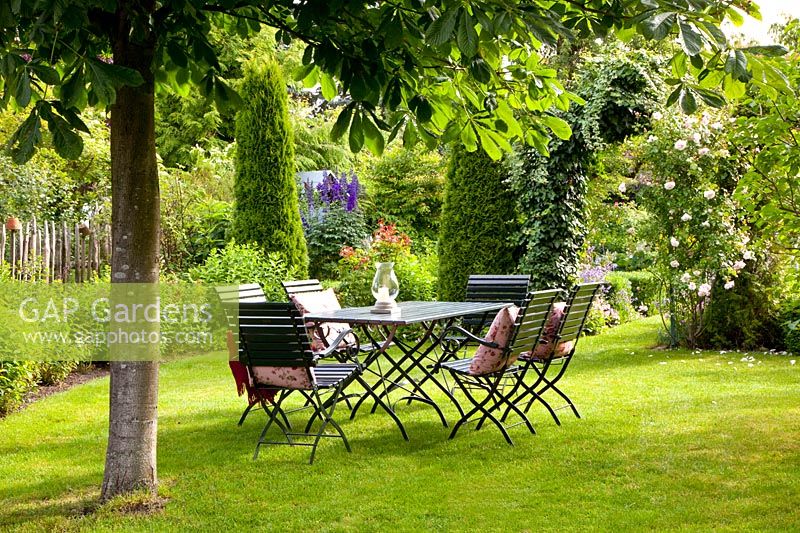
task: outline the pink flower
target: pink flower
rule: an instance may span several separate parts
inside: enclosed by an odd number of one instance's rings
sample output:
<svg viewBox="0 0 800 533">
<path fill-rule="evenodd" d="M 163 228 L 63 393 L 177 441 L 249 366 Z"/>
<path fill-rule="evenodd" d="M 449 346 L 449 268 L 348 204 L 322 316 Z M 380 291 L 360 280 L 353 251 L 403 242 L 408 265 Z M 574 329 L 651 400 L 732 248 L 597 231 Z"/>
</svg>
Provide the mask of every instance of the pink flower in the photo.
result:
<svg viewBox="0 0 800 533">
<path fill-rule="evenodd" d="M 716 194 L 714 190 L 706 190 L 703 194 L 704 198 L 708 200 L 715 198 Z"/>
<path fill-rule="evenodd" d="M 667 181 L 664 185 L 664 189 L 668 191 L 673 190 L 675 187 L 675 182 L 671 180 L 669 181 Z"/>
<path fill-rule="evenodd" d="M 689 290 L 694 291 L 697 287 L 695 283 L 694 282 L 690 282 L 687 287 L 688 287 Z"/>
<path fill-rule="evenodd" d="M 670 262 L 670 266 L 673 268 L 678 268 L 680 265 L 678 261 L 676 260 L 674 260 Z"/>
<path fill-rule="evenodd" d="M 724 288 L 727 290 L 729 290 L 734 287 L 735 283 L 732 279 L 724 284 Z"/>
<path fill-rule="evenodd" d="M 683 283 L 689 283 L 691 279 L 691 277 L 689 273 L 684 273 L 680 278 Z"/>
<path fill-rule="evenodd" d="M 698 296 L 701 297 L 706 297 L 710 294 L 711 288 L 712 287 L 708 284 L 702 284 L 698 289 Z"/>
<path fill-rule="evenodd" d="M 677 248 L 680 244 L 679 240 L 677 238 L 673 237 L 670 238 L 670 243 L 672 247 Z"/>
<path fill-rule="evenodd" d="M 745 268 L 746 264 L 744 261 L 740 260 L 738 261 L 737 261 L 733 264 L 733 268 L 738 271 L 739 270 L 743 270 L 741 269 Z"/>
<path fill-rule="evenodd" d="M 752 260 L 754 259 L 754 255 L 752 251 L 748 250 L 743 253 L 743 259 L 746 260 Z"/>
<path fill-rule="evenodd" d="M 708 147 L 703 147 L 698 150 L 698 155 L 703 156 L 709 154 L 710 150 Z"/>
<path fill-rule="evenodd" d="M 695 132 L 692 137 L 693 141 L 696 143 L 700 143 L 701 139 L 701 137 L 700 133 L 696 132 Z"/>
<path fill-rule="evenodd" d="M 685 222 L 692 220 L 692 216 L 690 214 L 686 213 L 684 213 L 681 218 L 682 221 Z"/>
<path fill-rule="evenodd" d="M 675 149 L 680 151 L 684 150 L 687 146 L 687 141 L 683 139 L 680 139 L 675 142 L 674 147 Z"/>
<path fill-rule="evenodd" d="M 651 116 L 652 119 L 658 121 L 656 120 L 660 120 L 663 118 L 663 114 L 660 112 L 659 111 L 655 111 Z"/>
</svg>

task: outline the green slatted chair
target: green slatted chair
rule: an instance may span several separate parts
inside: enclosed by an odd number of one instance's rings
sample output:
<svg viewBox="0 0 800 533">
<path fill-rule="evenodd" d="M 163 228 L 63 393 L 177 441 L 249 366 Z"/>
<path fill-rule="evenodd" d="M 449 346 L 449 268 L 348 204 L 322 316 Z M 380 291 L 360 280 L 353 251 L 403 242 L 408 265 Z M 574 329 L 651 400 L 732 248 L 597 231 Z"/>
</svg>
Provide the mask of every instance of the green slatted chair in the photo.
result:
<svg viewBox="0 0 800 533">
<path fill-rule="evenodd" d="M 529 368 L 529 363 L 515 364 L 516 358 L 522 353 L 533 350 L 539 342 L 542 331 L 550 316 L 554 302 L 563 293 L 556 289 L 529 293 L 522 301 L 508 343 L 502 346 L 477 336 L 462 326 L 451 327 L 446 333 L 450 339 L 466 338 L 469 346 L 483 346 L 501 351 L 502 363 L 499 369 L 488 373 L 476 373 L 474 366 L 475 357 L 447 361 L 466 345 L 462 340 L 452 340 L 443 342 L 444 360 L 439 367 L 450 373 L 457 385 L 471 405 L 471 409 L 460 409 L 464 414 L 452 429 L 449 438 L 453 439 L 462 425 L 477 419 L 476 429 L 480 429 L 488 419 L 495 424 L 509 444 L 514 445 L 506 429 L 521 424 L 525 424 L 531 433 L 536 432 L 524 413 L 512 400 L 519 395 Z M 521 421 L 511 425 L 505 425 L 506 412 L 501 420 L 499 414 L 502 409 L 515 412 Z M 459 403 L 454 394 L 450 394 L 451 401 Z"/>
<path fill-rule="evenodd" d="M 305 280 L 299 280 L 282 282 L 282 285 L 290 301 L 294 301 L 295 296 L 313 293 L 320 293 L 325 290 L 318 279 L 307 279 Z M 336 336 L 334 329 L 332 334 L 326 328 L 332 327 L 332 325 L 319 325 L 317 331 L 312 333 L 323 342 L 326 347 L 330 344 L 329 337 Z M 362 353 L 367 354 L 375 350 L 379 347 L 369 342 L 360 342 L 357 349 Z M 345 344 L 349 343 L 351 339 L 345 338 Z M 311 311 L 317 311 L 316 309 Z"/>
<path fill-rule="evenodd" d="M 217 286 L 215 290 L 222 304 L 222 308 L 226 316 L 229 327 L 228 347 L 229 351 L 229 365 L 236 381 L 237 389 L 240 395 L 246 392 L 248 404 L 241 416 L 237 425 L 242 426 L 252 409 L 260 405 L 260 397 L 264 395 L 264 391 L 260 391 L 252 386 L 246 375 L 245 365 L 247 358 L 242 346 L 237 342 L 236 337 L 231 335 L 238 328 L 237 323 L 238 303 L 243 302 L 267 302 L 262 287 L 257 283 Z"/>
<path fill-rule="evenodd" d="M 562 424 L 555 412 L 561 409 L 570 408 L 576 417 L 580 419 L 580 414 L 571 399 L 557 385 L 564 375 L 574 354 L 579 339 L 594 301 L 604 285 L 603 283 L 586 283 L 577 285 L 569 294 L 560 322 L 553 327 L 554 331 L 551 339 L 543 338 L 543 342 L 549 342 L 549 348 L 544 353 L 533 351 L 520 357 L 521 361 L 528 363 L 536 378 L 531 385 L 524 384 L 521 394 L 513 401 L 518 406 L 527 401 L 524 411 L 526 414 L 536 401 L 542 403 L 558 425 Z M 554 408 L 542 396 L 550 390 L 564 400 L 564 405 Z M 511 412 L 507 411 L 506 416 Z"/>
<path fill-rule="evenodd" d="M 312 353 L 310 341 L 302 317 L 292 303 L 254 303 L 242 302 L 239 306 L 239 330 L 240 342 L 247 354 L 247 366 L 254 385 L 261 389 L 275 391 L 274 405 L 269 406 L 262 400 L 269 418 L 259 438 L 254 455 L 255 461 L 262 445 L 309 446 L 312 450 L 309 463 L 313 463 L 317 447 L 322 438 L 341 438 L 348 452 L 351 448 L 342 429 L 333 417 L 338 400 L 347 386 L 355 382 L 368 387 L 361 377 L 362 369 L 357 359 L 351 354 L 353 363 L 318 364 L 319 359 L 332 355 L 333 347 L 321 353 Z M 283 422 L 287 418 L 282 403 L 291 392 L 299 392 L 306 400 L 306 407 L 312 412 L 304 432 L 295 432 Z M 274 424 L 281 430 L 286 441 L 266 441 L 268 431 Z M 310 431 L 317 418 L 320 422 L 317 431 Z M 312 438 L 312 442 L 300 442 L 297 438 Z M 323 400 L 322 394 L 326 390 L 331 396 Z M 329 425 L 335 432 L 325 432 Z M 342 337 L 353 333 L 348 330 Z"/>
<path fill-rule="evenodd" d="M 530 282 L 530 275 L 480 275 L 474 274 L 469 276 L 467 284 L 465 301 L 476 302 L 511 302 L 520 307 L 527 296 Z M 492 318 L 491 314 L 483 314 L 467 315 L 462 320 L 461 326 L 477 336 L 488 326 Z"/>
</svg>

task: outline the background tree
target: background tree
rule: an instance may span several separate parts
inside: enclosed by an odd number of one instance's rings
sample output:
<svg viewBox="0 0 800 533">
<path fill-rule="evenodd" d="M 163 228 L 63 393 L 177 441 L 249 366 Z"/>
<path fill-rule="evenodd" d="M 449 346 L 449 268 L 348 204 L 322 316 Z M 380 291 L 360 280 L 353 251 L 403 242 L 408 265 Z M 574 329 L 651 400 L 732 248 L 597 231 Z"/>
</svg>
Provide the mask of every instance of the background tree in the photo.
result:
<svg viewBox="0 0 800 533">
<path fill-rule="evenodd" d="M 365 146 L 380 154 L 386 141 L 401 134 L 407 144 L 460 138 L 469 151 L 480 145 L 497 160 L 513 139 L 523 139 L 545 151 L 551 127 L 564 133 L 564 123 L 550 112 L 555 108 L 566 110 L 575 97 L 562 89 L 555 70 L 542 63 L 541 47 L 556 48 L 560 39 L 639 32 L 656 41 L 677 36 L 680 47 L 674 58 L 681 67 L 671 99 L 689 110 L 698 98 L 719 106 L 723 99 L 705 87 L 733 82 L 782 83 L 781 79 L 763 77 L 773 71 L 752 56 L 765 50 L 733 50 L 718 27 L 723 18 L 758 13 L 758 6 L 749 0 L 697 0 L 679 5 L 671 0 L 579 4 L 571 0 L 556 0 L 546 6 L 490 1 L 428 5 L 417 0 L 300 2 L 292 0 L 66 0 L 51 2 L 0 1 L 0 74 L 3 84 L 2 104 L 32 109 L 9 143 L 15 162 L 27 161 L 41 141 L 44 120 L 57 153 L 70 159 L 81 155 L 83 140 L 78 131 L 88 131 L 79 114 L 88 106 L 111 109 L 113 283 L 158 281 L 159 197 L 154 128 L 154 96 L 156 86 L 182 91 L 193 85 L 221 106 L 238 103 L 237 96 L 220 76 L 221 64 L 208 38 L 214 23 L 248 36 L 263 25 L 277 29 L 276 40 L 284 44 L 296 38 L 307 45 L 297 76 L 309 84 L 320 83 L 326 99 L 347 91 L 352 100 L 341 112 L 332 133 L 337 139 L 346 133 L 353 152 Z M 103 498 L 140 488 L 156 490 L 157 364 L 152 362 L 112 363 L 109 437 Z M 512 111 L 525 108 L 533 113 L 524 132 Z M 478 112 L 459 112 L 471 104 Z M 763 76 L 753 77 L 753 64 Z"/>
<path fill-rule="evenodd" d="M 452 151 L 450 166 L 447 175 L 439 241 L 439 298 L 448 301 L 460 301 L 464 299 L 467 280 L 470 274 L 507 274 L 513 272 L 516 265 L 513 255 L 513 246 L 508 238 L 514 231 L 516 219 L 516 203 L 505 181 L 507 176 L 504 163 L 494 161 L 481 149 L 469 153 L 463 146 L 455 146 Z"/>
<path fill-rule="evenodd" d="M 279 70 L 273 61 L 249 62 L 241 89 L 244 103 L 236 118 L 236 158 L 235 205 L 232 234 L 241 243 L 257 242 L 266 253 L 277 252 L 283 255 L 290 266 L 302 277 L 307 273 L 308 257 L 300 216 L 295 178 L 294 146 L 288 118 L 286 89 Z"/>
<path fill-rule="evenodd" d="M 578 68 L 572 84 L 580 88 L 578 92 L 585 100 L 584 106 L 573 105 L 569 112 L 561 115 L 573 132 L 569 139 L 559 139 L 551 143 L 549 157 L 534 149 L 522 146 L 512 163 L 512 182 L 524 219 L 517 234 L 518 241 L 523 250 L 519 271 L 532 275 L 532 286 L 538 289 L 569 286 L 576 277 L 579 255 L 583 248 L 585 235 L 587 172 L 595 154 L 607 144 L 621 142 L 628 136 L 641 130 L 648 120 L 658 90 L 647 68 L 649 61 L 646 55 L 634 54 L 630 57 L 621 56 L 601 61 L 591 59 Z"/>
</svg>

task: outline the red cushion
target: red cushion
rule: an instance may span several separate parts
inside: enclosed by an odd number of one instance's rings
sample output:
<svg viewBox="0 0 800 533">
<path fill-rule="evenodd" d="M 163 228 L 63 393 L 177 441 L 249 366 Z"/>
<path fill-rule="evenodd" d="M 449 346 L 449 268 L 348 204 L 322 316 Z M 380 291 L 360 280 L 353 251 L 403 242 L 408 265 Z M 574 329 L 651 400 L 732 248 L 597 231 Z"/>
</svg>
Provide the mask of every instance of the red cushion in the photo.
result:
<svg viewBox="0 0 800 533">
<path fill-rule="evenodd" d="M 470 365 L 470 375 L 484 375 L 505 369 L 515 361 L 516 357 L 507 357 L 504 348 L 507 348 L 514 331 L 514 326 L 520 309 L 514 305 L 500 310 L 495 317 L 484 340 L 498 344 L 502 348 L 492 348 L 482 345 L 478 347 Z"/>
</svg>

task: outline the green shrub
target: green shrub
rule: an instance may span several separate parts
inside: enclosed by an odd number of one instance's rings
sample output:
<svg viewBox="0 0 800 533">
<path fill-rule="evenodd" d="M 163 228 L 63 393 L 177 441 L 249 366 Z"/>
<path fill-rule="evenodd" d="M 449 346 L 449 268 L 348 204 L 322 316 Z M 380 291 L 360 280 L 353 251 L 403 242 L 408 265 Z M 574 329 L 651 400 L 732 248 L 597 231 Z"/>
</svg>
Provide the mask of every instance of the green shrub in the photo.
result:
<svg viewBox="0 0 800 533">
<path fill-rule="evenodd" d="M 38 363 L 31 361 L 2 361 L 0 364 L 0 416 L 4 415 L 15 409 L 21 405 L 26 395 L 36 389 L 37 367 Z"/>
<path fill-rule="evenodd" d="M 782 348 L 795 354 L 800 353 L 800 300 L 794 300 L 784 305 L 779 319 L 783 338 Z"/>
<path fill-rule="evenodd" d="M 660 286 L 658 280 L 651 272 L 643 271 L 614 271 L 614 275 L 627 279 L 630 284 L 630 289 L 631 303 L 636 310 L 641 313 L 649 316 L 655 314 L 660 300 Z"/>
<path fill-rule="evenodd" d="M 69 374 L 78 368 L 79 362 L 70 360 L 68 361 L 46 361 L 38 363 L 38 367 L 37 371 L 39 384 L 44 385 L 55 385 L 65 380 Z"/>
<path fill-rule="evenodd" d="M 609 272 L 605 277 L 605 281 L 609 283 L 609 288 L 605 298 L 609 305 L 618 313 L 620 322 L 624 323 L 639 317 L 638 314 L 632 302 L 632 286 L 630 280 L 626 277 L 616 272 Z"/>
<path fill-rule="evenodd" d="M 445 189 L 445 197 L 442 212 L 439 246 L 439 295 L 443 300 L 460 301 L 464 299 L 467 280 L 470 274 L 508 274 L 515 270 L 513 251 L 509 238 L 515 226 L 516 215 L 515 200 L 505 182 L 506 174 L 504 164 L 494 161 L 481 149 L 470 153 L 460 146 L 453 148 Z"/>
<path fill-rule="evenodd" d="M 288 265 L 280 254 L 274 253 L 266 255 L 256 246 L 252 244 L 239 245 L 232 241 L 220 250 L 213 250 L 204 263 L 189 270 L 188 277 L 191 281 L 200 281 L 211 284 L 242 283 L 260 283 L 268 300 L 275 301 L 283 301 L 287 298 L 280 282 L 297 278 L 295 270 Z"/>
<path fill-rule="evenodd" d="M 409 149 L 397 147 L 389 148 L 380 158 L 367 156 L 367 162 L 361 173 L 366 187 L 368 207 L 366 211 L 370 215 L 369 224 L 375 224 L 379 220 L 392 220 L 401 230 L 410 234 L 416 244 L 425 239 L 434 239 L 438 237 L 446 169 L 446 159 L 436 151 L 426 151 L 422 148 Z"/>
<path fill-rule="evenodd" d="M 276 252 L 282 255 L 290 267 L 303 277 L 307 275 L 308 257 L 299 209 L 295 172 L 294 149 L 287 108 L 287 95 L 282 76 L 274 61 L 248 62 L 240 91 L 244 102 L 236 120 L 236 178 L 234 189 L 236 203 L 232 231 L 233 237 L 240 243 L 257 243 L 267 253 Z"/>
<path fill-rule="evenodd" d="M 348 211 L 340 206 L 332 206 L 321 216 L 307 218 L 305 227 L 309 258 L 309 272 L 311 276 L 322 279 L 336 276 L 338 269 L 339 252 L 343 246 L 357 246 L 368 234 L 367 228 L 363 215 L 360 211 Z"/>
<path fill-rule="evenodd" d="M 732 288 L 725 290 L 722 280 L 718 280 L 713 286 L 708 304 L 703 317 L 705 328 L 699 340 L 701 346 L 713 348 L 737 348 L 749 350 L 763 347 L 778 348 L 785 344 L 786 330 L 782 329 L 779 309 L 771 296 L 771 289 L 779 284 L 774 265 L 770 265 L 767 260 L 753 262 L 738 275 Z M 793 342 L 794 332 L 790 332 L 788 341 Z"/>
</svg>

